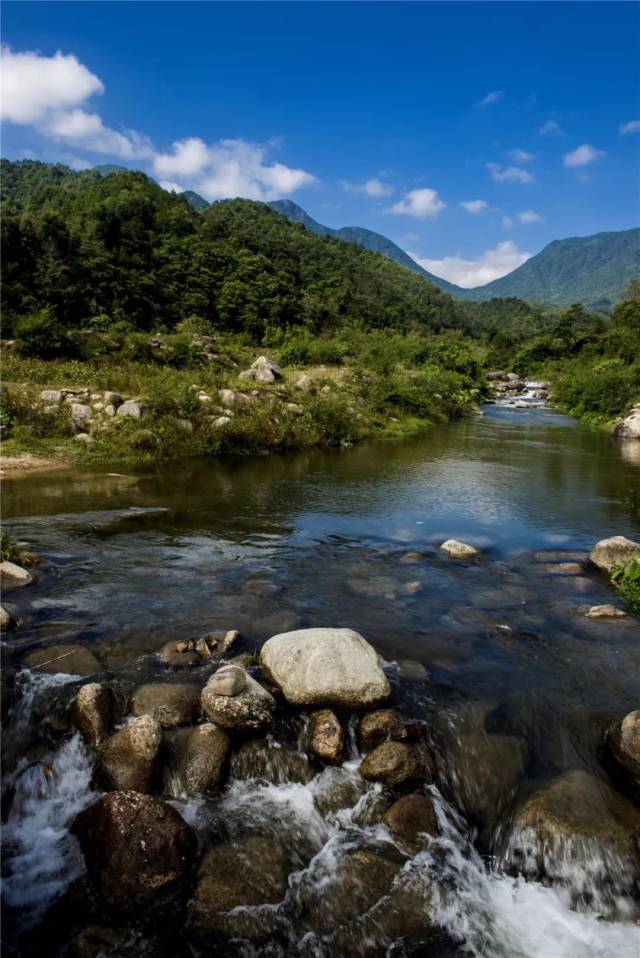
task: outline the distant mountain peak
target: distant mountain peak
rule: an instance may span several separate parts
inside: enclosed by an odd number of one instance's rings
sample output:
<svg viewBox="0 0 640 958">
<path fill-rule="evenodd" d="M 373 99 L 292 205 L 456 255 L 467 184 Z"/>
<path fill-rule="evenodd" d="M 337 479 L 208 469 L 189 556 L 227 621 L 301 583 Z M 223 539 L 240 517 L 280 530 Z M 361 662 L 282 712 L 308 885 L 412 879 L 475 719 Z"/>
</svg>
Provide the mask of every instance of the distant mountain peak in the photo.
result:
<svg viewBox="0 0 640 958">
<path fill-rule="evenodd" d="M 200 195 L 194 191 L 190 190 L 186 190 L 178 194 L 186 200 L 193 209 L 200 210 L 207 208 L 211 204 Z"/>
</svg>

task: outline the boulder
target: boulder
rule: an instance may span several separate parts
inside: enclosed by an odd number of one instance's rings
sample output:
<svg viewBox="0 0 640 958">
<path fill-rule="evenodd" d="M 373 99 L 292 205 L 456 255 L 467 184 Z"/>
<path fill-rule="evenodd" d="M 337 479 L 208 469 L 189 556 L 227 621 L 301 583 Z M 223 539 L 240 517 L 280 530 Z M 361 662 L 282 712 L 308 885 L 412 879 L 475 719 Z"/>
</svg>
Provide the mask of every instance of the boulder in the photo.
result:
<svg viewBox="0 0 640 958">
<path fill-rule="evenodd" d="M 362 778 L 353 768 L 343 766 L 328 766 L 318 775 L 314 779 L 312 785 L 315 805 L 323 815 L 332 814 L 344 808 L 353 808 L 363 796 L 368 787 Z"/>
<path fill-rule="evenodd" d="M 285 851 L 280 844 L 272 839 L 258 836 L 250 836 L 230 843 L 212 847 L 206 853 L 199 868 L 196 887 L 191 907 L 191 917 L 194 930 L 203 937 L 220 937 L 253 939 L 271 937 L 275 917 L 271 909 L 258 910 L 255 906 L 278 903 L 283 899 L 287 891 L 288 861 Z"/>
<path fill-rule="evenodd" d="M 39 649 L 26 656 L 24 663 L 30 669 L 48 673 L 62 673 L 86 676 L 94 675 L 102 670 L 102 665 L 93 653 L 85 647 L 77 645 L 54 645 Z"/>
<path fill-rule="evenodd" d="M 35 581 L 34 575 L 17 564 L 7 560 L 5 560 L 0 563 L 0 582 L 4 588 L 11 587 L 19 587 L 31 584 Z"/>
<path fill-rule="evenodd" d="M 154 683 L 141 686 L 134 691 L 130 703 L 130 711 L 135 716 L 149 715 L 164 728 L 195 724 L 200 714 L 200 690 L 197 686 L 188 684 Z"/>
<path fill-rule="evenodd" d="M 223 407 L 234 410 L 240 410 L 248 408 L 251 403 L 251 399 L 245 394 L 229 389 L 221 389 L 218 393 L 220 401 Z"/>
<path fill-rule="evenodd" d="M 365 915 L 375 904 L 388 894 L 401 865 L 367 849 L 349 849 L 326 877 L 305 918 L 305 923 L 316 933 L 327 934 L 361 916 Z M 357 950 L 354 954 L 368 954 Z M 373 954 L 385 954 L 384 950 Z"/>
<path fill-rule="evenodd" d="M 63 397 L 61 390 L 43 390 L 40 394 L 40 398 L 42 402 L 50 404 L 61 404 Z"/>
<path fill-rule="evenodd" d="M 73 437 L 75 442 L 82 444 L 88 445 L 92 444 L 96 442 L 95 437 L 87 433 L 78 433 Z"/>
<path fill-rule="evenodd" d="M 101 683 L 90 683 L 80 688 L 73 703 L 73 721 L 75 726 L 89 745 L 96 747 L 106 738 L 110 731 L 113 719 L 113 693 L 109 687 Z"/>
<path fill-rule="evenodd" d="M 240 373 L 238 379 L 245 381 L 252 380 L 257 382 L 268 383 L 272 383 L 278 380 L 282 379 L 282 370 L 277 364 L 265 356 L 261 356 L 253 362 L 250 368 Z"/>
<path fill-rule="evenodd" d="M 219 792 L 225 780 L 231 744 L 226 732 L 214 724 L 205 723 L 186 730 L 180 730 L 176 742 L 176 760 L 178 776 L 186 794 L 193 797 L 204 795 L 212 798 Z"/>
<path fill-rule="evenodd" d="M 444 542 L 439 548 L 452 558 L 459 559 L 470 559 L 478 556 L 481 551 L 470 545 L 454 539 L 451 539 Z"/>
<path fill-rule="evenodd" d="M 165 908 L 184 891 L 193 867 L 197 844 L 193 831 L 173 807 L 155 798 L 132 791 L 110 792 L 79 814 L 72 828 L 79 839 L 83 851 L 90 880 L 105 905 L 119 910 L 139 913 L 140 909 Z"/>
<path fill-rule="evenodd" d="M 510 858 L 516 862 L 525 862 L 528 875 L 544 872 L 551 878 L 566 879 L 567 860 L 575 849 L 582 864 L 584 858 L 584 842 L 590 843 L 601 852 L 609 853 L 633 863 L 636 868 L 640 863 L 640 857 L 637 837 L 640 833 L 640 810 L 614 791 L 603 781 L 581 770 L 572 770 L 543 784 L 535 790 L 517 810 L 513 818 L 514 831 L 509 839 Z"/>
<path fill-rule="evenodd" d="M 158 769 L 159 752 L 162 740 L 162 733 L 160 724 L 149 715 L 143 715 L 130 721 L 126 727 L 118 731 L 105 741 L 98 755 L 94 773 L 94 777 L 98 785 L 106 789 L 139 791 L 143 793 L 149 791 L 154 783 Z"/>
<path fill-rule="evenodd" d="M 211 721 L 227 729 L 256 730 L 270 724 L 276 705 L 274 697 L 245 671 L 236 666 L 224 666 L 210 678 L 202 693 L 202 710 Z M 240 684 L 242 688 L 235 694 L 231 694 L 229 689 Z M 244 672 L 244 684 L 241 677 L 238 677 L 238 672 Z"/>
<path fill-rule="evenodd" d="M 640 440 L 640 407 L 635 407 L 628 415 L 615 425 L 614 430 L 614 435 L 618 438 Z"/>
<path fill-rule="evenodd" d="M 593 619 L 612 619 L 625 618 L 626 614 L 623 610 L 611 604 L 591 606 L 586 613 L 586 617 Z"/>
<path fill-rule="evenodd" d="M 611 753 L 620 766 L 635 780 L 636 784 L 640 787 L 640 709 L 629 713 L 619 722 L 610 727 L 606 733 L 606 737 Z"/>
<path fill-rule="evenodd" d="M 93 411 L 89 405 L 74 402 L 70 404 L 70 414 L 73 425 L 77 429 L 87 429 L 92 421 Z"/>
<path fill-rule="evenodd" d="M 105 404 L 113 406 L 116 410 L 122 405 L 124 401 L 122 396 L 116 392 L 110 391 L 104 391 L 103 397 Z"/>
<path fill-rule="evenodd" d="M 243 744 L 232 759 L 232 771 L 234 778 L 244 780 L 251 779 L 272 784 L 280 785 L 290 783 L 306 784 L 315 776 L 306 754 L 285 747 L 272 745 L 263 739 L 254 739 Z"/>
<path fill-rule="evenodd" d="M 592 550 L 589 556 L 590 561 L 600 570 L 610 573 L 615 566 L 626 566 L 635 558 L 640 558 L 640 544 L 623 536 L 615 536 L 608 539 L 599 541 Z"/>
<path fill-rule="evenodd" d="M 369 751 L 388 740 L 401 741 L 416 741 L 421 737 L 424 727 L 423 723 L 405 718 L 393 709 L 380 709 L 364 715 L 360 720 L 357 731 L 358 743 L 362 751 Z"/>
<path fill-rule="evenodd" d="M 327 628 L 311 628 L 279 634 L 267 640 L 260 653 L 260 664 L 266 673 L 282 691 L 288 703 L 299 706 L 322 705 L 353 709 L 363 709 L 377 704 L 389 696 L 390 688 L 375 651 L 360 634 L 349 629 Z"/>
<path fill-rule="evenodd" d="M 0 605 L 0 631 L 4 632 L 13 630 L 17 627 L 18 621 L 12 613 L 2 605 Z"/>
<path fill-rule="evenodd" d="M 314 381 L 312 377 L 307 374 L 302 374 L 297 380 L 295 384 L 296 388 L 300 390 L 305 393 L 308 393 L 312 391 L 314 387 Z"/>
<path fill-rule="evenodd" d="M 147 409 L 142 403 L 133 400 L 129 400 L 116 407 L 116 415 L 119 417 L 127 417 L 139 420 L 145 417 L 147 413 Z"/>
<path fill-rule="evenodd" d="M 228 416 L 224 415 L 212 419 L 211 424 L 212 428 L 216 429 L 220 429 L 225 427 L 230 424 L 233 420 Z"/>
<path fill-rule="evenodd" d="M 439 832 L 439 827 L 432 800 L 418 792 L 403 796 L 392 804 L 384 816 L 383 821 L 389 830 L 414 854 L 424 847 L 424 836 L 437 836 Z"/>
<path fill-rule="evenodd" d="M 311 753 L 326 762 L 336 763 L 340 761 L 344 747 L 344 734 L 341 724 L 334 712 L 328 709 L 322 709 L 311 714 L 309 727 L 308 746 Z"/>
<path fill-rule="evenodd" d="M 433 775 L 431 758 L 425 746 L 388 741 L 378 746 L 366 755 L 360 766 L 360 774 L 368 781 L 379 782 L 388 787 L 395 787 L 410 782 L 424 781 L 431 782 Z"/>
</svg>

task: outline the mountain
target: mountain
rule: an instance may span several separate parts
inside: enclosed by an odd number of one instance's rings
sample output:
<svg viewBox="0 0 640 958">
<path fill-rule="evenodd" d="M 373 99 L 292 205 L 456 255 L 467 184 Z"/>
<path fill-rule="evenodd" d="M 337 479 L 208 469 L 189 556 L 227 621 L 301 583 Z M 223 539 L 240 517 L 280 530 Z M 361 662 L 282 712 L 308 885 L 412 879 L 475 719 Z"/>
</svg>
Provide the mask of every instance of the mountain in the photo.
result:
<svg viewBox="0 0 640 958">
<path fill-rule="evenodd" d="M 115 164 L 100 164 L 102 165 L 97 165 L 91 168 L 93 172 L 98 173 L 103 176 L 107 176 L 113 173 L 125 172 L 129 172 L 128 168 Z"/>
<path fill-rule="evenodd" d="M 290 200 L 279 200 L 268 203 L 271 208 L 284 215 L 291 221 L 302 223 L 307 229 L 319 235 L 332 236 L 357 245 L 376 253 L 381 253 L 421 276 L 428 282 L 434 284 L 451 295 L 460 296 L 465 292 L 462 288 L 430 273 L 419 265 L 404 251 L 389 239 L 381 234 L 361 227 L 345 227 L 335 230 L 318 223 L 296 204 Z"/>
<path fill-rule="evenodd" d="M 617 232 L 604 232 L 585 237 L 577 237 L 554 241 L 509 274 L 480 287 L 460 291 L 457 295 L 464 299 L 483 300 L 499 297 L 517 297 L 521 299 L 559 305 L 578 303 L 591 307 L 608 308 L 621 298 L 630 280 L 640 276 L 640 228 Z"/>
<path fill-rule="evenodd" d="M 204 210 L 210 205 L 204 198 L 197 193 L 191 190 L 188 190 L 178 194 L 186 200 L 193 209 L 198 210 Z"/>
<path fill-rule="evenodd" d="M 321 235 L 330 235 L 385 255 L 411 270 L 448 293 L 460 299 L 483 301 L 494 298 L 512 298 L 554 305 L 578 303 L 596 308 L 608 309 L 621 298 L 630 280 L 640 276 L 640 229 L 601 233 L 590 236 L 553 241 L 525 263 L 507 275 L 482 286 L 469 289 L 460 287 L 424 270 L 407 253 L 386 237 L 373 231 L 358 227 L 346 227 L 334 230 L 316 222 L 305 211 L 290 200 L 270 202 L 271 207 L 294 221 L 303 223 L 306 228 Z"/>
<path fill-rule="evenodd" d="M 241 332 L 258 342 L 285 329 L 302 327 L 313 332 L 335 335 L 344 326 L 424 332 L 469 327 L 466 307 L 393 261 L 331 236 L 318 236 L 260 202 L 239 199 L 217 201 L 199 212 L 141 172 L 124 171 L 104 176 L 93 170 L 74 172 L 67 167 L 28 161 L 2 161 L 0 168 L 2 192 L 2 311 L 5 335 L 9 335 L 16 321 L 43 311 L 64 330 L 108 327 L 123 323 L 137 331 L 173 330 L 189 317 L 211 323 L 220 331 Z"/>
</svg>

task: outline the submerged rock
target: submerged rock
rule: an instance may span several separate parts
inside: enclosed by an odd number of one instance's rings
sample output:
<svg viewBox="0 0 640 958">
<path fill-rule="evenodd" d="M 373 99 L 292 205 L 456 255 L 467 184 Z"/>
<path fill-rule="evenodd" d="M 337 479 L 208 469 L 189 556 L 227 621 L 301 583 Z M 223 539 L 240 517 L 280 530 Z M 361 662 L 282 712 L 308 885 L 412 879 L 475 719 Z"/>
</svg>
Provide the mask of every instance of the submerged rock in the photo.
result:
<svg viewBox="0 0 640 958">
<path fill-rule="evenodd" d="M 159 723 L 148 714 L 134 719 L 124 728 L 118 731 L 105 741 L 99 753 L 94 772 L 95 781 L 104 789 L 132 790 L 144 793 L 150 790 L 158 770 L 159 751 L 162 740 L 162 732 Z"/>
<path fill-rule="evenodd" d="M 422 745 L 411 745 L 400 742 L 388 741 L 378 746 L 368 753 L 360 765 L 360 772 L 362 777 L 369 781 L 379 782 L 388 787 L 395 787 L 408 782 L 417 781 L 431 781 L 433 776 L 431 760 L 428 750 Z"/>
<path fill-rule="evenodd" d="M 212 847 L 206 853 L 199 868 L 196 888 L 191 907 L 191 917 L 194 930 L 203 937 L 217 937 L 257 939 L 271 937 L 276 917 L 270 909 L 258 910 L 255 906 L 278 903 L 284 898 L 287 888 L 288 866 L 287 857 L 280 843 L 268 838 L 253 836 L 229 843 Z"/>
<path fill-rule="evenodd" d="M 369 911 L 378 901 L 387 895 L 400 868 L 400 863 L 389 859 L 366 849 L 350 849 L 336 864 L 332 872 L 322 884 L 321 892 L 311 906 L 306 917 L 306 922 L 312 930 L 320 934 L 333 932 L 337 927 L 345 925 Z"/>
<path fill-rule="evenodd" d="M 149 715 L 165 728 L 169 728 L 184 725 L 191 725 L 198 719 L 200 712 L 200 689 L 196 685 L 164 683 L 153 683 L 141 686 L 133 693 L 130 703 L 131 713 L 135 716 Z"/>
<path fill-rule="evenodd" d="M 481 553 L 478 549 L 470 545 L 454 539 L 450 539 L 445 541 L 439 548 L 452 558 L 461 559 L 468 559 L 476 557 Z"/>
<path fill-rule="evenodd" d="M 616 761 L 632 778 L 639 787 L 640 785 L 640 710 L 636 710 L 627 714 L 621 722 L 616 723 L 607 731 L 606 738 L 612 754 Z"/>
<path fill-rule="evenodd" d="M 600 570 L 610 573 L 615 566 L 626 566 L 635 558 L 640 558 L 640 544 L 623 536 L 615 536 L 608 539 L 600 540 L 594 547 L 589 556 L 591 562 Z"/>
<path fill-rule="evenodd" d="M 369 751 L 386 741 L 415 740 L 419 738 L 422 727 L 420 723 L 408 721 L 396 711 L 391 709 L 380 709 L 364 715 L 359 722 L 357 733 L 358 743 L 363 752 Z"/>
<path fill-rule="evenodd" d="M 425 846 L 425 836 L 437 836 L 439 832 L 439 827 L 432 800 L 425 796 L 418 793 L 414 793 L 400 798 L 390 807 L 384 816 L 383 822 L 391 832 L 404 843 L 411 852 L 415 853 Z"/>
<path fill-rule="evenodd" d="M 100 683 L 90 683 L 81 687 L 76 696 L 73 706 L 73 723 L 88 744 L 94 747 L 100 744 L 109 733 L 113 718 L 113 693 L 109 687 Z"/>
<path fill-rule="evenodd" d="M 276 705 L 274 697 L 248 673 L 236 666 L 223 666 L 212 676 L 202 692 L 202 710 L 211 721 L 227 729 L 258 730 L 271 722 Z M 233 687 L 237 687 L 242 683 L 242 688 L 235 694 L 229 691 Z M 238 677 L 238 673 L 243 673 L 245 678 Z"/>
<path fill-rule="evenodd" d="M 295 705 L 324 705 L 355 709 L 367 708 L 377 704 L 389 696 L 390 688 L 375 651 L 358 632 L 348 629 L 326 628 L 311 628 L 279 634 L 269 639 L 260 652 L 260 663 L 266 673 L 281 689 L 288 702 Z"/>
<path fill-rule="evenodd" d="M 164 908 L 183 892 L 194 861 L 196 841 L 193 831 L 174 808 L 158 799 L 131 791 L 120 791 L 106 794 L 77 817 L 73 829 L 80 841 L 90 879 L 103 902 L 110 907 L 120 910 L 137 912 L 141 908 Z"/>
<path fill-rule="evenodd" d="M 232 764 L 232 772 L 235 779 L 252 779 L 278 785 L 293 783 L 307 784 L 314 776 L 314 771 L 305 754 L 286 747 L 273 745 L 263 739 L 256 739 L 243 744 L 233 757 Z"/>
<path fill-rule="evenodd" d="M 35 671 L 50 673 L 64 673 L 85 676 L 93 675 L 102 671 L 102 665 L 93 653 L 84 646 L 76 645 L 54 645 L 39 649 L 27 655 L 24 661 L 25 665 Z"/>
<path fill-rule="evenodd" d="M 344 748 L 344 734 L 341 724 L 333 711 L 325 709 L 310 714 L 309 741 L 309 750 L 316 756 L 328 762 L 334 763 L 339 762 Z"/>
</svg>

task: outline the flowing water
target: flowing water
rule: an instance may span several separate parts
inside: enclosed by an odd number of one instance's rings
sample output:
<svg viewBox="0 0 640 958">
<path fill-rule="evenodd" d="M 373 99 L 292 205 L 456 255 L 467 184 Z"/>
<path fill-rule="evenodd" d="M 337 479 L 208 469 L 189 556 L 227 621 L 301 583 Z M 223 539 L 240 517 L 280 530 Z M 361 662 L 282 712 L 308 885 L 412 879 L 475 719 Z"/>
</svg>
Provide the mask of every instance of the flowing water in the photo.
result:
<svg viewBox="0 0 640 958">
<path fill-rule="evenodd" d="M 632 618 L 603 622 L 584 617 L 589 606 L 618 601 L 607 581 L 585 562 L 593 542 L 612 534 L 640 537 L 640 457 L 634 444 L 624 447 L 545 408 L 488 407 L 483 415 L 399 444 L 373 443 L 346 450 L 216 463 L 179 463 L 134 475 L 115 470 L 61 472 L 5 482 L 3 509 L 11 533 L 44 556 L 37 585 L 7 593 L 6 601 L 23 619 L 4 651 L 10 665 L 38 646 L 80 641 L 97 655 L 122 700 L 140 682 L 168 677 L 156 655 L 163 643 L 220 629 L 240 629 L 240 651 L 252 651 L 274 633 L 311 626 L 346 626 L 360 631 L 381 653 L 401 711 L 428 724 L 438 777 L 432 788 L 441 834 L 415 856 L 398 846 L 375 813 L 381 787 L 362 785 L 354 736 L 345 765 L 324 770 L 309 782 L 288 780 L 286 770 L 266 781 L 232 777 L 220 802 L 186 801 L 176 776 L 166 778 L 165 795 L 196 829 L 203 847 L 221 832 L 239 842 L 247 831 L 267 835 L 288 847 L 290 885 L 280 906 L 269 906 L 274 931 L 268 944 L 239 946 L 238 954 L 325 956 L 414 954 L 495 958 L 633 958 L 640 952 L 637 868 L 618 852 L 588 840 L 543 847 L 511 825 L 511 809 L 540 784 L 566 774 L 586 773 L 602 788 L 624 789 L 602 753 L 606 725 L 640 705 L 640 624 Z M 36 676 L 21 670 L 3 748 L 11 800 L 5 826 L 5 887 L 13 940 L 42 921 L 42 914 L 82 871 L 81 856 L 65 825 L 91 799 L 91 755 L 59 718 L 81 680 L 67 676 Z M 385 900 L 405 895 L 447 935 L 439 940 L 384 927 L 370 902 L 340 931 L 335 905 L 329 931 L 316 915 L 356 848 L 393 858 L 397 872 Z M 482 558 L 470 564 L 447 559 L 437 547 L 450 537 L 481 547 Z M 280 746 L 300 748 L 300 723 L 288 721 L 273 744 L 275 770 Z M 328 812 L 322 796 L 337 785 L 351 796 Z"/>
</svg>

